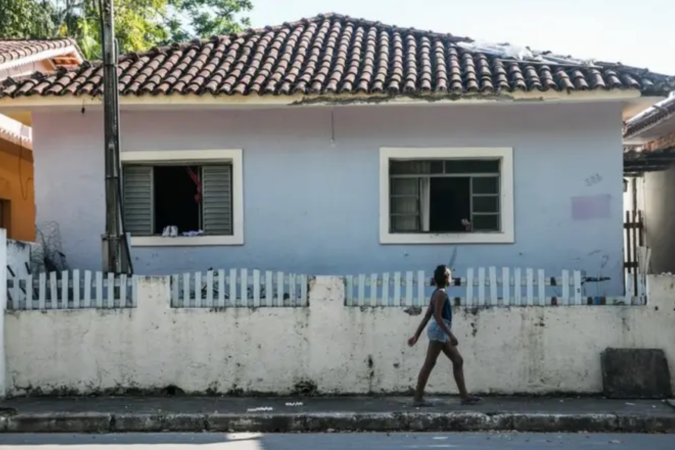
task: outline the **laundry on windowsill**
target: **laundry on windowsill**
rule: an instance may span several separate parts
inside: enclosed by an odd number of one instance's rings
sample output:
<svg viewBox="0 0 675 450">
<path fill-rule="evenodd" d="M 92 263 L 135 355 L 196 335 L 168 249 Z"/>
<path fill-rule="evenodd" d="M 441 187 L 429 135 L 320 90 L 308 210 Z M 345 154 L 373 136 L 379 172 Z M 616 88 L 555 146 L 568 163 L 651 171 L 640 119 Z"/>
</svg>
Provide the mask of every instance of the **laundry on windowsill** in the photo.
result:
<svg viewBox="0 0 675 450">
<path fill-rule="evenodd" d="M 177 237 L 179 234 L 177 226 L 168 226 L 163 229 L 162 237 Z M 180 233 L 181 236 L 186 237 L 191 237 L 200 236 L 204 234 L 203 230 L 198 230 L 196 231 L 188 231 Z"/>
</svg>

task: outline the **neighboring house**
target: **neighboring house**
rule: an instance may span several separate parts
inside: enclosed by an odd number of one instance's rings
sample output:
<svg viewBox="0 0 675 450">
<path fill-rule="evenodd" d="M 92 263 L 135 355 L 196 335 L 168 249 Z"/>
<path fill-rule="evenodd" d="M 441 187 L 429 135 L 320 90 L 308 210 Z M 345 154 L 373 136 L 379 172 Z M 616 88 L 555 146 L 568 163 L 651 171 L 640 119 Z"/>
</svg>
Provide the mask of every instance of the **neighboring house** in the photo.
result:
<svg viewBox="0 0 675 450">
<path fill-rule="evenodd" d="M 0 227 L 8 229 L 9 237 L 20 240 L 31 241 L 35 239 L 35 205 L 33 183 L 33 162 L 31 116 L 29 111 L 16 110 L 8 115 L 0 114 Z M 31 76 L 36 73 L 51 73 L 60 68 L 72 68 L 80 65 L 83 61 L 75 42 L 69 39 L 56 40 L 0 40 L 0 86 L 3 80 Z"/>
<path fill-rule="evenodd" d="M 669 98 L 654 105 L 626 122 L 624 128 L 624 174 L 628 182 L 625 197 L 625 210 L 630 211 L 640 211 L 643 219 L 643 244 L 651 248 L 650 271 L 654 273 L 675 272 L 675 205 L 672 200 L 675 195 L 675 122 L 675 94 Z"/>
<path fill-rule="evenodd" d="M 432 269 L 456 252 L 455 267 L 484 266 L 533 267 L 555 272 L 572 267 L 612 278 L 607 295 L 620 294 L 622 284 L 622 160 L 621 121 L 665 96 L 674 79 L 623 65 L 575 60 L 508 46 L 481 46 L 466 38 L 387 25 L 335 15 L 324 15 L 290 24 L 153 49 L 143 54 L 127 54 L 120 58 L 121 134 L 125 220 L 137 273 L 169 273 L 210 268 L 246 267 L 316 274 L 368 273 L 395 270 Z M 33 112 L 38 219 L 59 222 L 64 250 L 72 267 L 101 268 L 101 234 L 104 229 L 104 163 L 100 65 L 85 62 L 78 70 L 8 82 L 0 90 L 0 110 L 28 109 Z M 162 237 L 162 231 L 173 224 L 179 232 L 203 230 L 203 236 Z"/>
</svg>

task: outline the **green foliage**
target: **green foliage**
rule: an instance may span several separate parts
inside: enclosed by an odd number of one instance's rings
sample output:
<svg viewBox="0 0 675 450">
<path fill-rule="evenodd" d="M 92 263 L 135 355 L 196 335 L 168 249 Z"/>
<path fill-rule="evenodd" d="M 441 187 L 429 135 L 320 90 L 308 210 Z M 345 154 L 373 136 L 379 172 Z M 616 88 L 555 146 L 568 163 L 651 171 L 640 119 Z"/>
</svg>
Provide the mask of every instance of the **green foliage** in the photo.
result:
<svg viewBox="0 0 675 450">
<path fill-rule="evenodd" d="M 175 41 L 183 41 L 198 37 L 206 38 L 215 35 L 238 31 L 249 24 L 248 18 L 242 16 L 253 8 L 251 0 L 114 0 L 115 16 L 115 33 L 122 52 L 143 51 L 153 46 Z M 97 59 L 101 56 L 100 34 L 101 20 L 99 12 L 100 0 L 0 0 L 0 38 L 72 37 L 76 39 L 86 58 Z"/>
</svg>

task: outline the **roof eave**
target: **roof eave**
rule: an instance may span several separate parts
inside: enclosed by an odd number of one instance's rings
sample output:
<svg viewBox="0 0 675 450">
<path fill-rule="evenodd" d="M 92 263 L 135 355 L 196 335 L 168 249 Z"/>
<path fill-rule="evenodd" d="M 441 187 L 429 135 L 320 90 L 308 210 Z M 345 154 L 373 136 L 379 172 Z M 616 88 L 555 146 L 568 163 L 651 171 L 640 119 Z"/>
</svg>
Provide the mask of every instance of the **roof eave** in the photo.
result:
<svg viewBox="0 0 675 450">
<path fill-rule="evenodd" d="M 65 47 L 52 49 L 39 52 L 31 55 L 16 59 L 11 60 L 0 64 L 0 71 L 14 68 L 19 66 L 64 56 L 68 55 L 72 55 L 77 62 L 77 65 L 81 65 L 84 61 L 83 56 L 77 46 L 73 44 Z"/>
<path fill-rule="evenodd" d="M 418 105 L 500 103 L 521 102 L 598 102 L 634 100 L 643 96 L 638 89 L 615 89 L 611 90 L 577 91 L 568 92 L 552 91 L 519 91 L 503 93 L 499 95 L 478 93 L 452 94 L 445 93 L 411 94 L 322 94 L 268 95 L 223 95 L 217 96 L 211 94 L 120 96 L 120 107 L 187 108 L 198 107 L 225 108 L 308 106 L 373 105 Z M 0 98 L 0 110 L 22 110 L 45 109 L 72 106 L 82 107 L 91 106 L 101 106 L 102 96 L 31 96 L 14 98 L 8 97 Z"/>
</svg>

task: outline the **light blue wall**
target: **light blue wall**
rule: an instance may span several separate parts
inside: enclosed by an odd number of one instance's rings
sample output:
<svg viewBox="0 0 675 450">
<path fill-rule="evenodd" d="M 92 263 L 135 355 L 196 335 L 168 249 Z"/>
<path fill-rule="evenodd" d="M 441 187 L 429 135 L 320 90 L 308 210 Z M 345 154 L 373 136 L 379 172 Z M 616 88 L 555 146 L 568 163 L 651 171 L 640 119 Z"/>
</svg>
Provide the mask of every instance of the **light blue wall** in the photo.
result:
<svg viewBox="0 0 675 450">
<path fill-rule="evenodd" d="M 451 245 L 380 245 L 378 233 L 378 149 L 382 146 L 485 146 L 514 148 L 515 184 L 516 243 L 512 245 L 465 245 L 458 248 L 456 268 L 484 265 L 543 268 L 550 272 L 575 267 L 614 278 L 618 290 L 622 261 L 622 154 L 620 106 L 616 104 L 494 104 L 490 105 L 409 107 L 393 106 L 335 108 L 332 128 L 330 109 L 316 108 L 257 111 L 127 112 L 122 115 L 122 146 L 124 151 L 244 148 L 245 245 L 232 247 L 166 248 L 135 248 L 133 252 L 137 273 L 162 274 L 198 269 L 240 267 L 280 270 L 312 274 L 337 274 L 422 269 L 447 261 L 452 251 Z M 76 109 L 64 113 L 34 113 L 35 180 L 38 221 L 58 221 L 64 249 L 72 267 L 100 269 L 100 236 L 104 228 L 104 172 L 101 113 L 92 110 L 82 114 Z M 581 221 L 572 220 L 571 196 L 611 194 L 611 218 Z M 585 180 L 596 173 L 603 179 L 590 187 Z"/>
</svg>

